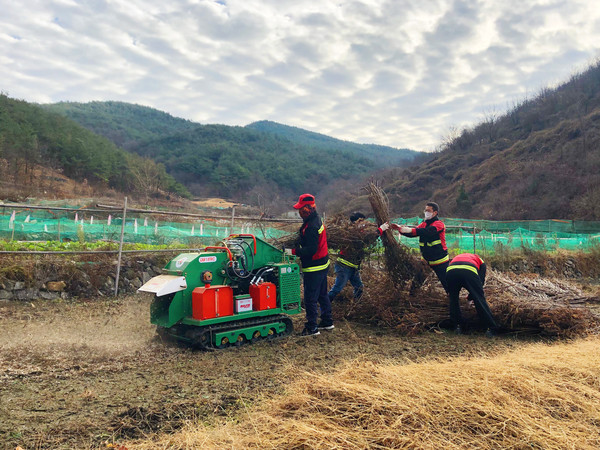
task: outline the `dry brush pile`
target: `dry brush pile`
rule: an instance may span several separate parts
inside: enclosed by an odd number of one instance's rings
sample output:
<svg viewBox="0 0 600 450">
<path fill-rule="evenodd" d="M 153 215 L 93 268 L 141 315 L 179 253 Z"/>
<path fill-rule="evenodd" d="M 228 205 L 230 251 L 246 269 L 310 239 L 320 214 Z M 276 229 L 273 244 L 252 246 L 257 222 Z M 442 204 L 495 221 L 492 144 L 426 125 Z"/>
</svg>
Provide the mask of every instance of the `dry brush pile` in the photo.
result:
<svg viewBox="0 0 600 450">
<path fill-rule="evenodd" d="M 507 274 L 488 269 L 485 291 L 488 302 L 495 318 L 504 331 L 519 334 L 538 334 L 546 336 L 567 337 L 581 336 L 599 331 L 600 317 L 589 308 L 589 304 L 597 304 L 600 300 L 598 296 L 585 294 L 575 285 L 567 281 L 522 275 Z M 373 265 L 363 268 L 362 274 L 365 290 L 361 300 L 353 299 L 349 290 L 342 291 L 345 301 L 336 307 L 337 314 L 349 319 L 397 329 L 404 334 L 410 335 L 449 325 L 448 300 L 435 275 L 430 275 L 419 291 L 411 293 L 408 289 L 399 287 L 392 283 L 384 270 Z M 464 317 L 476 328 L 477 319 L 475 308 L 466 301 L 466 291 L 460 300 Z"/>
</svg>

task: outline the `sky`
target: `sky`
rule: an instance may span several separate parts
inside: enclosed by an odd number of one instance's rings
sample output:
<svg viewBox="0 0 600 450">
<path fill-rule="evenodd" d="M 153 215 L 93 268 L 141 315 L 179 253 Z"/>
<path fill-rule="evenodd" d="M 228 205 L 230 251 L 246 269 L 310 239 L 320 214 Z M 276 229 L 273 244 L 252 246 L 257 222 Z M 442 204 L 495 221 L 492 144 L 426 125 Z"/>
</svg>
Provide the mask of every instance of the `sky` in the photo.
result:
<svg viewBox="0 0 600 450">
<path fill-rule="evenodd" d="M 542 88 L 556 86 L 595 62 L 600 55 L 600 9 L 594 0 L 336 0 L 0 0 L 0 91 L 13 98 L 37 103 L 107 101 L 122 101 L 150 107 L 203 124 L 245 125 L 260 120 L 270 120 L 350 141 L 426 151 L 434 151 L 453 130 L 473 126 L 490 114 L 502 114 L 512 105 L 537 94 Z"/>
</svg>

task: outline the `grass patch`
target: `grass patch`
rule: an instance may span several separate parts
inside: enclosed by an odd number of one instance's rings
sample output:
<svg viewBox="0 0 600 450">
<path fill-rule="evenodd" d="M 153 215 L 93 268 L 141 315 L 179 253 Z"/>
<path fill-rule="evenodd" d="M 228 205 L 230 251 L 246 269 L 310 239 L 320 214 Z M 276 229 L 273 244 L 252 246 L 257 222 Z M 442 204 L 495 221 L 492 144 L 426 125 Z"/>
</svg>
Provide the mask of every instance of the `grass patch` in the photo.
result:
<svg viewBox="0 0 600 450">
<path fill-rule="evenodd" d="M 59 241 L 37 241 L 33 242 L 27 241 L 12 241 L 0 240 L 0 251 L 85 251 L 118 250 L 119 246 L 119 242 L 96 241 L 98 242 L 72 241 L 63 242 Z M 173 243 L 169 245 L 161 245 L 137 243 L 124 243 L 123 250 L 150 250 L 178 248 L 189 248 L 190 244 L 177 243 Z M 199 243 L 196 241 L 192 247 Z"/>
</svg>

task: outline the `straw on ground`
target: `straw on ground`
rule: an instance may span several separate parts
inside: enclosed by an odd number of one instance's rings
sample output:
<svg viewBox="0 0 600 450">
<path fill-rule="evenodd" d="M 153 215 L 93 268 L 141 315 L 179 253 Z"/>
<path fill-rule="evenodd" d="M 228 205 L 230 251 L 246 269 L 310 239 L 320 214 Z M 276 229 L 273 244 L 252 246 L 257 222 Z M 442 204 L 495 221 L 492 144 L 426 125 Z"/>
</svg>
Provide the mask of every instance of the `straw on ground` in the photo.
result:
<svg viewBox="0 0 600 450">
<path fill-rule="evenodd" d="M 192 424 L 177 434 L 166 436 L 157 441 L 126 444 L 130 448 L 297 448 L 536 448 L 553 449 L 576 448 L 600 448 L 600 366 L 599 337 L 594 337 L 569 343 L 535 344 L 496 356 L 402 365 L 395 362 L 380 362 L 354 361 L 338 372 L 325 375 L 299 371 L 285 394 L 260 405 L 245 417 L 237 417 L 215 426 Z"/>
</svg>

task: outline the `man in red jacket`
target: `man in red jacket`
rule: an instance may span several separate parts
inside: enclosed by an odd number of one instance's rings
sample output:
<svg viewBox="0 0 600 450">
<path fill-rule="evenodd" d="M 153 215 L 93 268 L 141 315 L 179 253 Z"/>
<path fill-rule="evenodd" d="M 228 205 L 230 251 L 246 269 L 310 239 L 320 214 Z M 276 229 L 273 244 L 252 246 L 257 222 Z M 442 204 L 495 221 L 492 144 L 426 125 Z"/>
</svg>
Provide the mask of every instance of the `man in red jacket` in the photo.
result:
<svg viewBox="0 0 600 450">
<path fill-rule="evenodd" d="M 498 327 L 493 317 L 490 309 L 485 297 L 483 286 L 485 282 L 486 268 L 486 264 L 478 255 L 474 254 L 465 253 L 458 255 L 452 259 L 447 269 L 447 277 L 448 291 L 450 303 L 450 317 L 454 325 L 457 334 L 462 334 L 465 327 L 462 316 L 459 303 L 459 294 L 461 289 L 464 288 L 469 292 L 468 299 L 473 301 L 479 318 L 487 328 L 486 335 L 493 336 L 497 334 Z"/>
<path fill-rule="evenodd" d="M 439 208 L 438 203 L 432 202 L 427 202 L 425 208 L 425 220 L 415 228 L 390 223 L 390 227 L 397 230 L 403 235 L 407 237 L 419 237 L 420 250 L 423 258 L 429 265 L 436 274 L 444 289 L 448 291 L 446 280 L 446 270 L 448 266 L 449 259 L 445 237 L 445 224 L 438 218 Z"/>
<path fill-rule="evenodd" d="M 316 211 L 315 197 L 310 194 L 301 194 L 297 203 L 293 207 L 298 210 L 300 217 L 304 220 L 299 232 L 299 243 L 291 252 L 300 257 L 304 281 L 304 301 L 306 312 L 306 323 L 301 335 L 306 336 L 320 334 L 319 330 L 330 330 L 334 329 L 330 302 L 327 291 L 327 276 L 329 261 L 326 231 L 321 219 Z M 321 321 L 317 326 L 318 310 L 320 305 Z"/>
</svg>

